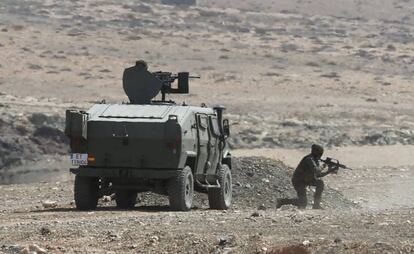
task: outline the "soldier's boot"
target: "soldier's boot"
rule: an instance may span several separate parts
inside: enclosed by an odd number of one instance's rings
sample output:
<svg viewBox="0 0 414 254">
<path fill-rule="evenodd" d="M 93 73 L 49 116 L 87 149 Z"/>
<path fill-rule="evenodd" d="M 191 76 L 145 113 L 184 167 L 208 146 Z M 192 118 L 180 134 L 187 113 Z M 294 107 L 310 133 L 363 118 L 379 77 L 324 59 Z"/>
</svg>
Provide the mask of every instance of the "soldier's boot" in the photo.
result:
<svg viewBox="0 0 414 254">
<path fill-rule="evenodd" d="M 324 208 L 320 205 L 321 199 L 319 198 L 315 198 L 314 201 L 312 208 L 313 209 L 322 209 Z"/>
<path fill-rule="evenodd" d="M 287 204 L 287 202 L 288 204 L 287 199 L 282 198 L 278 198 L 276 201 L 276 209 L 278 209 L 282 207 L 282 206 Z"/>
</svg>

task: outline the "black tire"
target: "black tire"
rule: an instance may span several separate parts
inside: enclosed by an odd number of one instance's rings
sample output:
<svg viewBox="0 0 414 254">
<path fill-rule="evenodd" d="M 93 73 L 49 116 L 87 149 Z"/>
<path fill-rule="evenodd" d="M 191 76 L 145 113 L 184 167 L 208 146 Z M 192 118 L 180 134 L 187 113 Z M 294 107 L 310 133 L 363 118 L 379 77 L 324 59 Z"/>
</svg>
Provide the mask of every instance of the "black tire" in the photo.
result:
<svg viewBox="0 0 414 254">
<path fill-rule="evenodd" d="M 220 185 L 220 188 L 210 188 L 208 193 L 209 205 L 211 209 L 226 210 L 231 206 L 232 198 L 232 176 L 229 167 L 224 163 L 218 171 L 218 181 Z"/>
<path fill-rule="evenodd" d="M 170 179 L 168 185 L 169 202 L 172 210 L 181 211 L 188 211 L 191 209 L 193 200 L 194 190 L 194 180 L 192 172 L 190 167 L 186 166 L 183 170 L 179 172 L 179 175 L 174 178 Z"/>
<path fill-rule="evenodd" d="M 131 209 L 135 206 L 137 198 L 137 191 L 129 190 L 116 190 L 118 191 L 115 191 L 116 198 L 115 196 L 117 207 L 123 209 Z"/>
<path fill-rule="evenodd" d="M 80 210 L 92 210 L 96 209 L 99 197 L 99 178 L 92 177 L 88 177 L 76 175 L 75 179 L 74 192 L 74 196 L 75 200 L 76 208 Z"/>
</svg>

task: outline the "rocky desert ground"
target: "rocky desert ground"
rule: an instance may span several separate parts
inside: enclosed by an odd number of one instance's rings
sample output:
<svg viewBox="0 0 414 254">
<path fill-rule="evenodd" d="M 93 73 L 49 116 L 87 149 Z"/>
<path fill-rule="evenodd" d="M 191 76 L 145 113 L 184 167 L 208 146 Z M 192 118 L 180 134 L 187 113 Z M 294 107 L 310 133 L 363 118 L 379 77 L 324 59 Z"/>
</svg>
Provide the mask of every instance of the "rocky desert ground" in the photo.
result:
<svg viewBox="0 0 414 254">
<path fill-rule="evenodd" d="M 163 1 L 113 0 L 58 1 L 54 0 L 1 0 L 0 5 L 0 153 L 0 253 L 22 253 L 30 244 L 35 252 L 62 253 L 414 253 L 414 84 L 414 2 L 410 0 L 347 1 L 327 0 L 303 1 L 246 0 L 242 1 L 201 0 L 194 6 L 163 5 Z M 122 90 L 122 71 L 138 59 L 146 59 L 151 70 L 180 71 L 185 70 L 202 77 L 191 84 L 190 95 L 174 96 L 175 101 L 191 104 L 224 105 L 232 128 L 230 144 L 236 161 L 234 171 L 234 206 L 226 212 L 209 210 L 205 196 L 199 195 L 194 209 L 186 213 L 168 211 L 166 198 L 151 194 L 141 195 L 135 209 L 131 211 L 118 210 L 110 198 L 100 200 L 100 209 L 93 212 L 79 212 L 73 206 L 73 175 L 69 174 L 68 141 L 63 133 L 64 115 L 67 108 L 86 109 L 98 101 L 117 102 L 128 101 Z M 275 210 L 275 198 L 295 195 L 290 183 L 290 176 L 299 160 L 307 153 L 312 142 L 327 147 L 326 155 L 336 158 L 353 168 L 325 178 L 328 186 L 324 193 L 324 210 L 298 210 L 292 207 Z"/>
</svg>

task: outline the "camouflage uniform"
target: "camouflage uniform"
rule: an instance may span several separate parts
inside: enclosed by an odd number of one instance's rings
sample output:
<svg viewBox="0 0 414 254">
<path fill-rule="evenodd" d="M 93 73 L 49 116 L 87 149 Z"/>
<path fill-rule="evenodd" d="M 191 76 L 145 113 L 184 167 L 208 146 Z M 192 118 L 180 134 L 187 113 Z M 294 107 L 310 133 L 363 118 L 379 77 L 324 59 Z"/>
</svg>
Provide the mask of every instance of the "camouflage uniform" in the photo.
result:
<svg viewBox="0 0 414 254">
<path fill-rule="evenodd" d="M 286 199 L 277 199 L 277 208 L 281 207 L 282 205 L 291 204 L 303 209 L 307 207 L 307 199 L 306 190 L 307 186 L 315 186 L 316 190 L 314 196 L 314 200 L 313 209 L 319 209 L 322 207 L 320 205 L 322 193 L 324 188 L 324 183 L 321 177 L 325 176 L 331 172 L 329 171 L 323 173 L 319 165 L 319 160 L 323 153 L 323 149 L 321 146 L 313 145 L 312 148 L 312 153 L 306 156 L 302 159 L 294 172 L 292 179 L 292 183 L 297 193 L 298 198 Z"/>
</svg>

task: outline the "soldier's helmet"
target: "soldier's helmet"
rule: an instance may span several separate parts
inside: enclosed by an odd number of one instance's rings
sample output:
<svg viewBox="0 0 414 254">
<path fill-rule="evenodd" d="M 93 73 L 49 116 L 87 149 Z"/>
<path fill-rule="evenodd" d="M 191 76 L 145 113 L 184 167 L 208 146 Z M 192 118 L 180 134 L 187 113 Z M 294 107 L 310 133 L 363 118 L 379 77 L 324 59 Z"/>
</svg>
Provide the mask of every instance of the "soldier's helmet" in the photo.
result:
<svg viewBox="0 0 414 254">
<path fill-rule="evenodd" d="M 147 71 L 148 67 L 147 63 L 143 60 L 140 60 L 136 61 L 136 62 L 135 66 L 138 67 L 142 67 L 146 69 Z"/>
<path fill-rule="evenodd" d="M 324 150 L 322 146 L 315 144 L 313 144 L 311 148 L 311 151 L 312 155 L 313 155 L 319 158 L 322 157 Z"/>
</svg>

